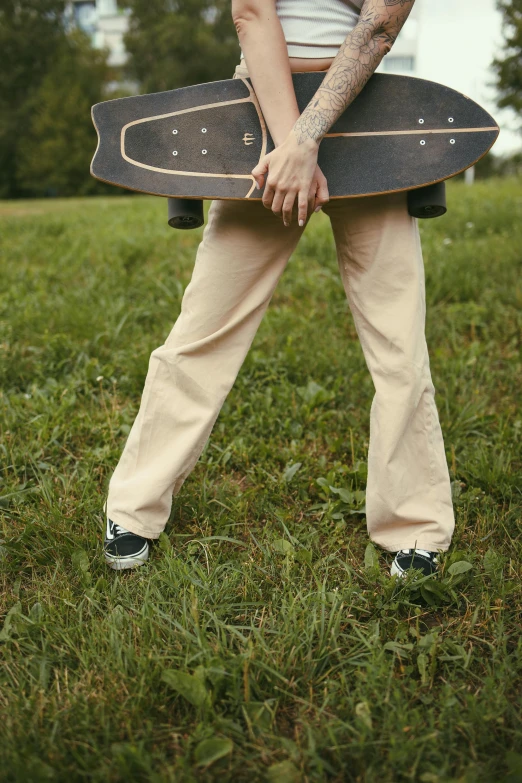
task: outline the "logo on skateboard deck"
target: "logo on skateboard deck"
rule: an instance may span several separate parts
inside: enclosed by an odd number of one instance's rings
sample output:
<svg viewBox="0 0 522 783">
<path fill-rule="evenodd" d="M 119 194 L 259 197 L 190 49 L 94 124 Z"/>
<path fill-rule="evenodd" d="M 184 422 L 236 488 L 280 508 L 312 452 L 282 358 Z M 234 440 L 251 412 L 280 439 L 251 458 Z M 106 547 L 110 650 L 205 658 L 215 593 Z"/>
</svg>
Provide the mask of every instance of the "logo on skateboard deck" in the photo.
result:
<svg viewBox="0 0 522 783">
<path fill-rule="evenodd" d="M 245 133 L 242 140 L 243 140 L 246 146 L 248 146 L 252 144 L 255 139 L 255 137 L 250 133 Z"/>
</svg>

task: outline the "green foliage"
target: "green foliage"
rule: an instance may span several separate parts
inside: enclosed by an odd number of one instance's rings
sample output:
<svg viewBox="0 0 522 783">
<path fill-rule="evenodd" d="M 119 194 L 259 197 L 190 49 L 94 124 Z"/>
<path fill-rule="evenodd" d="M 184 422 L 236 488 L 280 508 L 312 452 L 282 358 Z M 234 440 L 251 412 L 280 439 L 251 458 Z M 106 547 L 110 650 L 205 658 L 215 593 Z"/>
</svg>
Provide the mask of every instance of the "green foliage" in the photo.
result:
<svg viewBox="0 0 522 783">
<path fill-rule="evenodd" d="M 339 276 L 329 221 L 324 214 L 314 215 L 275 292 L 268 311 L 200 459 L 175 500 L 171 521 L 144 567 L 126 574 L 108 570 L 102 557 L 103 501 L 107 484 L 137 410 L 151 349 L 162 343 L 178 314 L 203 230 L 176 233 L 166 226 L 163 200 L 145 197 L 0 202 L 0 657 L 2 781 L 182 782 L 287 783 L 518 783 L 521 773 L 522 607 L 522 423 L 520 396 L 522 323 L 520 181 L 490 179 L 471 188 L 449 182 L 447 216 L 420 224 L 426 272 L 427 342 L 452 485 L 457 524 L 451 549 L 443 555 L 440 576 L 401 580 L 387 576 L 392 557 L 367 541 L 364 507 L 370 407 L 374 391 Z"/>
<path fill-rule="evenodd" d="M 522 177 L 522 152 L 518 152 L 499 155 L 491 151 L 475 164 L 475 174 L 476 180 L 483 180 L 491 178 L 506 177 Z M 465 173 L 463 172 L 452 179 L 457 181 L 465 179 Z"/>
<path fill-rule="evenodd" d="M 240 50 L 235 27 L 232 20 L 230 0 L 129 0 L 128 4 L 132 12 L 129 31 L 125 37 L 125 44 L 130 56 L 128 68 L 130 77 L 138 80 L 144 93 L 173 89 L 189 85 L 231 78 L 235 65 L 239 62 Z"/>
<path fill-rule="evenodd" d="M 18 181 L 26 190 L 38 195 L 86 195 L 102 191 L 104 187 L 89 175 L 89 165 L 97 145 L 97 135 L 91 119 L 91 106 L 103 98 L 105 84 L 110 76 L 105 53 L 93 49 L 85 36 L 76 30 L 69 35 L 56 50 L 51 64 L 39 88 L 32 97 L 32 109 L 28 132 L 23 135 L 17 150 L 19 164 Z"/>
<path fill-rule="evenodd" d="M 232 741 L 228 739 L 211 738 L 206 740 L 202 740 L 196 747 L 194 753 L 195 760 L 198 766 L 209 766 L 218 760 L 230 754 L 233 749 L 233 745 Z"/>
<path fill-rule="evenodd" d="M 291 761 L 286 760 L 275 764 L 272 764 L 267 771 L 266 779 L 268 783 L 300 783 L 302 778 L 298 769 Z"/>
<path fill-rule="evenodd" d="M 170 669 L 163 672 L 162 677 L 163 681 L 187 700 L 191 704 L 197 707 L 202 707 L 208 703 L 209 695 L 204 680 L 204 671 L 200 666 L 193 675 L 180 671 Z"/>
<path fill-rule="evenodd" d="M 105 85 L 114 76 L 106 64 L 106 53 L 93 49 L 87 37 L 78 30 L 65 30 L 64 0 L 26 0 L 22 3 L 7 0 L 0 8 L 0 49 L 3 59 L 0 71 L 0 197 L 17 196 L 91 194 L 117 191 L 93 180 L 89 172 L 89 166 L 98 140 L 90 116 L 91 105 L 105 98 Z"/>
<path fill-rule="evenodd" d="M 497 85 L 500 95 L 498 102 L 498 107 L 512 107 L 518 114 L 522 113 L 522 0 L 497 0 L 497 6 L 501 10 L 506 31 L 503 58 L 497 58 L 492 62 L 497 75 Z"/>
<path fill-rule="evenodd" d="M 33 99 L 40 87 L 53 60 L 56 47 L 62 44 L 64 37 L 62 18 L 65 0 L 2 0 L 0 7 L 0 51 L 2 55 L 2 66 L 0 70 L 0 198 L 20 195 L 24 191 L 18 180 L 18 169 L 17 151 L 19 141 L 27 132 L 34 107 Z"/>
</svg>

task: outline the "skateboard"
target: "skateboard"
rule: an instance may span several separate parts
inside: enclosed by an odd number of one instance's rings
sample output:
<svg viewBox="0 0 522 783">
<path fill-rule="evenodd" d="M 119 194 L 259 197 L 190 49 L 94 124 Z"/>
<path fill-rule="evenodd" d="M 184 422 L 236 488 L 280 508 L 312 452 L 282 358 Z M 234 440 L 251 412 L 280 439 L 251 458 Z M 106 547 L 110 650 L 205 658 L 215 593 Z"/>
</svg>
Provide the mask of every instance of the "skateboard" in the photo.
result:
<svg viewBox="0 0 522 783">
<path fill-rule="evenodd" d="M 98 145 L 91 164 L 91 175 L 104 182 L 169 199 L 169 225 L 180 228 L 192 228 L 203 224 L 203 199 L 262 199 L 264 189 L 258 190 L 251 172 L 262 156 L 275 148 L 249 77 L 238 77 L 173 90 L 106 101 L 92 106 L 92 118 L 98 134 Z M 375 73 L 354 101 L 337 120 L 319 144 L 318 163 L 327 179 L 330 199 L 367 196 L 408 190 L 409 212 L 417 217 L 433 217 L 446 213 L 444 181 L 476 163 L 492 147 L 500 131 L 494 119 L 476 102 L 447 86 L 414 77 Z M 324 79 L 325 72 L 304 72 L 291 74 L 299 111 L 303 111 Z"/>
</svg>

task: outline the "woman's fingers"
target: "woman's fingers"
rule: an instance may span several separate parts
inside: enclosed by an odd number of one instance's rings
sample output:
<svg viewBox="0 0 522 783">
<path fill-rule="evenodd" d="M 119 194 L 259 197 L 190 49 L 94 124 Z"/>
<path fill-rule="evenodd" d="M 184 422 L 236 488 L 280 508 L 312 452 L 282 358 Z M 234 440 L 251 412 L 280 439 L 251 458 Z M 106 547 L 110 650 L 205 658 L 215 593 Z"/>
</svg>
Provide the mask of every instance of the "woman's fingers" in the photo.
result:
<svg viewBox="0 0 522 783">
<path fill-rule="evenodd" d="M 292 215 L 296 196 L 295 191 L 288 190 L 284 198 L 282 215 L 285 226 L 289 226 L 292 219 Z"/>
<path fill-rule="evenodd" d="M 308 215 L 311 215 L 315 208 L 316 204 L 316 194 L 318 186 L 318 182 L 315 177 L 311 185 L 308 196 L 308 203 L 307 205 Z"/>
<path fill-rule="evenodd" d="M 306 222 L 308 214 L 308 199 L 310 190 L 306 191 L 303 189 L 299 191 L 298 198 L 298 221 L 299 225 L 304 225 Z"/>
<path fill-rule="evenodd" d="M 326 178 L 318 166 L 316 172 L 318 185 L 315 197 L 314 211 L 317 211 L 328 202 L 330 198 L 329 195 L 328 186 Z"/>
<path fill-rule="evenodd" d="M 298 189 L 294 187 L 280 187 L 269 171 L 270 163 L 269 156 L 267 154 L 251 172 L 259 186 L 262 187 L 267 171 L 266 183 L 262 199 L 262 204 L 276 215 L 282 218 L 285 226 L 290 226 L 295 205 L 297 208 L 297 219 L 300 225 L 304 225 L 313 211 L 317 211 L 329 201 L 329 194 L 327 181 L 318 165 L 309 186 L 308 190 L 303 185 Z"/>
<path fill-rule="evenodd" d="M 270 207 L 274 213 L 274 214 L 285 219 L 285 208 L 284 204 L 285 200 L 285 193 L 280 190 L 276 190 Z"/>
<path fill-rule="evenodd" d="M 289 226 L 292 220 L 292 216 L 295 204 L 297 204 L 297 217 L 298 223 L 301 227 L 306 223 L 308 215 L 311 214 L 312 208 L 314 201 L 314 182 L 308 193 L 307 197 L 306 190 L 302 189 L 296 194 L 295 191 L 289 190 L 284 198 L 282 211 L 282 215 L 285 226 Z M 273 205 L 273 211 L 277 212 Z"/>
<path fill-rule="evenodd" d="M 329 193 L 326 179 L 317 165 L 315 174 L 310 186 L 307 201 L 304 200 L 304 190 L 299 212 L 298 221 L 303 220 L 303 225 L 307 219 L 313 212 L 317 211 L 325 204 L 329 201 Z"/>
<path fill-rule="evenodd" d="M 293 190 L 274 190 L 272 186 L 268 185 L 263 198 L 263 202 L 264 206 L 271 209 L 273 213 L 282 218 L 285 226 L 289 226 L 292 220 L 294 205 L 297 205 L 297 218 L 299 225 L 304 225 L 314 210 L 328 202 L 329 198 L 326 180 L 320 182 L 318 178 L 314 178 L 311 184 L 308 192 L 308 196 L 305 195 L 306 191 L 302 189 L 297 193 Z"/>
<path fill-rule="evenodd" d="M 254 169 L 251 170 L 251 173 L 255 180 L 257 185 L 258 189 L 262 189 L 264 181 L 264 175 L 268 172 L 269 168 L 269 164 L 268 155 L 265 155 L 259 162 Z"/>
<path fill-rule="evenodd" d="M 272 203 L 276 192 L 274 184 L 267 178 L 266 186 L 262 198 L 262 202 L 264 206 L 268 209 L 272 209 Z"/>
</svg>

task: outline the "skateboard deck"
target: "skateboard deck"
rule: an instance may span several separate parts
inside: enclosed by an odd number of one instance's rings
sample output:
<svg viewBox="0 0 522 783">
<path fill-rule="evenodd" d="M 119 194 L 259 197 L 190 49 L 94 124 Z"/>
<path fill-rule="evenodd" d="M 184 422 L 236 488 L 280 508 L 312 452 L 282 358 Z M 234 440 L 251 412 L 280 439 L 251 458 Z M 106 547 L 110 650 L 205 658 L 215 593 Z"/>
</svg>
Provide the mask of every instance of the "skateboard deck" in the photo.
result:
<svg viewBox="0 0 522 783">
<path fill-rule="evenodd" d="M 166 197 L 209 199 L 261 199 L 264 191 L 257 189 L 251 172 L 263 155 L 275 148 L 249 78 L 238 77 L 157 93 L 110 100 L 93 106 L 91 115 L 98 134 L 98 146 L 91 164 L 91 173 L 97 179 L 133 190 Z M 476 163 L 491 148 L 499 133 L 497 123 L 481 106 L 462 94 L 446 86 L 419 78 L 386 74 L 374 74 L 359 95 L 331 127 L 319 145 L 318 162 L 327 180 L 330 198 L 353 197 L 414 189 L 447 179 Z M 325 77 L 324 72 L 292 73 L 299 112 L 304 110 Z"/>
</svg>

